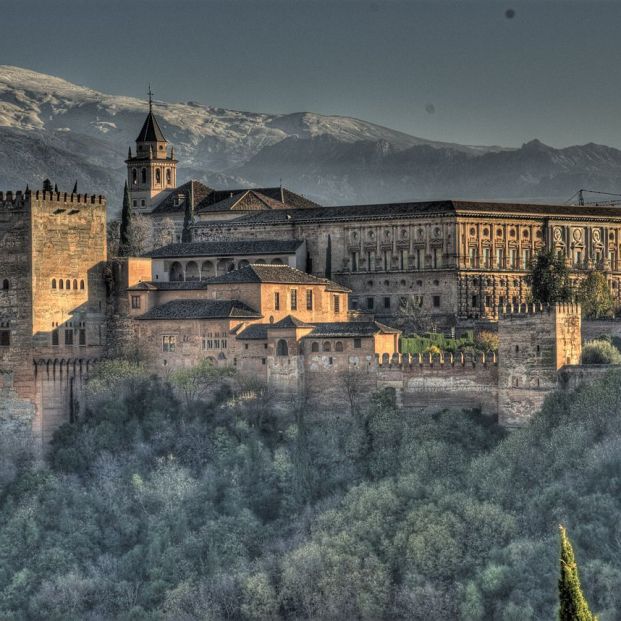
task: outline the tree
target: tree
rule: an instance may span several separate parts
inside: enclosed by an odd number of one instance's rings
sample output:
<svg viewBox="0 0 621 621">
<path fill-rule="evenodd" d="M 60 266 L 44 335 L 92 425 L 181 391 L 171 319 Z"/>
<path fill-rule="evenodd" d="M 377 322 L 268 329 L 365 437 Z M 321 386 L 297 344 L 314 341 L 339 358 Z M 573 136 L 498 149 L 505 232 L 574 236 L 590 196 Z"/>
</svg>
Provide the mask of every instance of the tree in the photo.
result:
<svg viewBox="0 0 621 621">
<path fill-rule="evenodd" d="M 44 192 L 50 192 L 50 194 L 53 190 L 53 187 L 49 178 L 47 178 L 43 181 L 43 185 L 42 188 Z"/>
<path fill-rule="evenodd" d="M 560 561 L 560 577 L 558 582 L 560 607 L 559 610 L 559 621 L 597 621 L 597 619 L 590 611 L 588 604 L 582 592 L 578 572 L 577 564 L 574 556 L 573 549 L 565 529 L 561 524 L 560 529 L 561 548 Z"/>
<path fill-rule="evenodd" d="M 174 222 L 169 216 L 161 220 L 154 231 L 153 244 L 155 248 L 159 248 L 174 243 L 175 239 L 175 226 Z"/>
<path fill-rule="evenodd" d="M 433 328 L 434 326 L 429 313 L 422 307 L 422 298 L 411 295 L 402 298 L 399 303 L 398 317 L 396 321 L 397 327 L 403 331 L 405 335 L 426 332 Z"/>
<path fill-rule="evenodd" d="M 191 368 L 177 370 L 172 372 L 170 376 L 171 383 L 179 392 L 188 406 L 193 402 L 205 398 L 223 379 L 234 375 L 234 369 L 231 367 L 219 367 L 214 364 L 208 359 L 204 359 L 198 364 Z"/>
<path fill-rule="evenodd" d="M 132 243 L 132 215 L 129 196 L 128 186 L 126 180 L 124 187 L 123 202 L 120 229 L 120 239 L 118 252 L 119 256 L 130 256 Z"/>
<path fill-rule="evenodd" d="M 572 295 L 569 271 L 563 257 L 551 250 L 540 252 L 534 262 L 529 273 L 526 278 L 526 282 L 530 286 L 532 297 L 534 302 L 546 305 L 567 302 L 571 301 Z"/>
<path fill-rule="evenodd" d="M 582 356 L 581 360 L 582 364 L 621 364 L 621 353 L 609 340 L 598 340 L 588 341 L 584 346 L 582 350 Z"/>
<path fill-rule="evenodd" d="M 191 180 L 190 185 L 190 189 L 186 198 L 185 205 L 184 218 L 182 234 L 182 242 L 187 243 L 192 241 L 192 226 L 194 223 L 194 206 L 193 183 Z"/>
<path fill-rule="evenodd" d="M 595 270 L 590 272 L 586 278 L 579 284 L 577 295 L 577 299 L 581 305 L 583 316 L 589 318 L 595 318 L 611 316 L 613 314 L 614 302 L 605 275 L 599 271 Z"/>
</svg>

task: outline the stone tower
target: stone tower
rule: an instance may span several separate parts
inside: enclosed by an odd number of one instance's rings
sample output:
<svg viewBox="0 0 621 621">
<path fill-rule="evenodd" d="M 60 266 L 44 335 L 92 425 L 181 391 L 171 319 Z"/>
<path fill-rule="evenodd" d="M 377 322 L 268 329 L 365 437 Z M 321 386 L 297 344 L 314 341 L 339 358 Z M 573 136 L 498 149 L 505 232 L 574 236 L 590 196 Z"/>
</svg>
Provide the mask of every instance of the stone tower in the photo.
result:
<svg viewBox="0 0 621 621">
<path fill-rule="evenodd" d="M 130 148 L 126 162 L 128 175 L 127 180 L 132 208 L 136 213 L 147 213 L 169 193 L 176 187 L 176 166 L 177 162 L 174 158 L 174 146 L 168 152 L 168 143 L 152 110 L 152 94 L 149 89 L 149 111 L 141 130 L 136 140 L 136 152 L 133 156 Z"/>
</svg>

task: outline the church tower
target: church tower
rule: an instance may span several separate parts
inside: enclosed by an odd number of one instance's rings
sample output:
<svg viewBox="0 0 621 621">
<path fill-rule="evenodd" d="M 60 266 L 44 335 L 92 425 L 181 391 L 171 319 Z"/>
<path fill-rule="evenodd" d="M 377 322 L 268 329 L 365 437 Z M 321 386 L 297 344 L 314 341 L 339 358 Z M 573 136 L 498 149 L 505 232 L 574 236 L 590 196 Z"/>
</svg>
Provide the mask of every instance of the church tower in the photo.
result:
<svg viewBox="0 0 621 621">
<path fill-rule="evenodd" d="M 132 156 L 131 147 L 126 161 L 128 176 L 127 180 L 132 208 L 136 213 L 148 213 L 168 194 L 176 187 L 176 166 L 177 162 L 174 158 L 174 146 L 168 154 L 168 144 L 152 110 L 152 93 L 149 88 L 149 111 L 141 130 L 136 140 L 136 153 Z"/>
</svg>

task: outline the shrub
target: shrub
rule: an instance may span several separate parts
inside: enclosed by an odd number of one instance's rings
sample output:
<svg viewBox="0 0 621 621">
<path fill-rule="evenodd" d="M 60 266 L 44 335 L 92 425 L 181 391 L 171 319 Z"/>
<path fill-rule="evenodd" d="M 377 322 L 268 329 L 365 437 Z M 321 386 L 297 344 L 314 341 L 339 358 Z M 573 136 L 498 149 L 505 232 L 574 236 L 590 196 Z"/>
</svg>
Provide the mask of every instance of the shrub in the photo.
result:
<svg viewBox="0 0 621 621">
<path fill-rule="evenodd" d="M 621 354 L 618 349 L 607 340 L 594 340 L 586 343 L 582 351 L 582 364 L 621 364 Z"/>
</svg>

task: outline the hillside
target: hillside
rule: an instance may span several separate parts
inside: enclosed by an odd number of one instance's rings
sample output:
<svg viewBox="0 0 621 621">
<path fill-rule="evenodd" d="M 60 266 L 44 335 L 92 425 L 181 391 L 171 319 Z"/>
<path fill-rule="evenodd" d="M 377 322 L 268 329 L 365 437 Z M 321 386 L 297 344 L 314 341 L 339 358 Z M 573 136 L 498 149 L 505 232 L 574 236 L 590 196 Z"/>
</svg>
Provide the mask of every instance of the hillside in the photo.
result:
<svg viewBox="0 0 621 621">
<path fill-rule="evenodd" d="M 618 372 L 571 395 L 553 395 L 528 427 L 507 434 L 475 411 L 403 416 L 386 393 L 327 416 L 301 410 L 276 415 L 265 401 L 231 401 L 226 389 L 213 390 L 209 402 L 181 402 L 174 389 L 126 364 L 102 363 L 91 380 L 89 406 L 81 421 L 65 427 L 56 437 L 47 466 L 30 460 L 27 449 L 6 432 L 0 442 L 0 617 L 10 619 L 266 620 L 336 619 L 438 621 L 447 619 L 521 621 L 555 618 L 558 565 L 558 523 L 566 524 L 575 543 L 585 592 L 600 621 L 613 621 L 621 617 L 621 573 L 618 563 L 621 454 L 620 382 Z"/>
<path fill-rule="evenodd" d="M 180 161 L 178 179 L 197 178 L 221 188 L 245 185 L 277 185 L 281 179 L 286 186 L 324 204 L 346 204 L 439 198 L 564 200 L 582 186 L 607 191 L 621 191 L 621 151 L 592 143 L 558 150 L 534 140 L 517 149 L 450 144 L 420 138 L 357 119 L 309 113 L 275 114 L 245 112 L 212 107 L 193 102 L 175 103 L 157 101 L 154 106 L 164 131 Z M 147 101 L 129 97 L 112 96 L 47 75 L 11 66 L 0 66 L 0 187 L 16 189 L 39 184 L 47 176 L 63 187 L 70 187 L 77 178 L 81 189 L 108 194 L 113 212 L 120 206 L 125 157 L 146 115 Z"/>
</svg>

